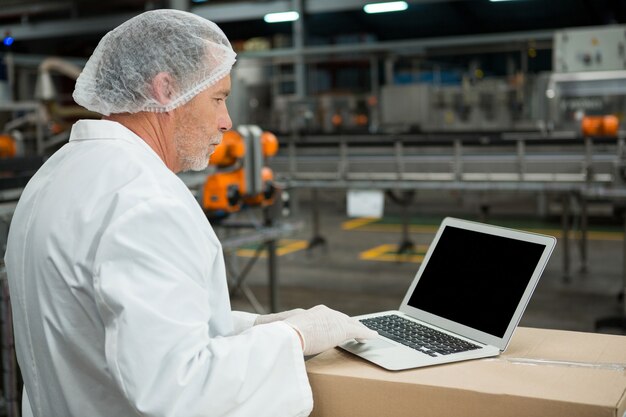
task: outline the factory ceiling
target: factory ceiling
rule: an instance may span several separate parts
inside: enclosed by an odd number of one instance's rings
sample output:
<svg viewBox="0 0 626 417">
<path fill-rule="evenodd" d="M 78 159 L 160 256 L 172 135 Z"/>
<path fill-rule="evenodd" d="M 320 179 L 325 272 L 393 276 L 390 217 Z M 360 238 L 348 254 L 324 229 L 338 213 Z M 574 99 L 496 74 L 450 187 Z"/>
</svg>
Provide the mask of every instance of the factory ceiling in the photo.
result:
<svg viewBox="0 0 626 417">
<path fill-rule="evenodd" d="M 303 0 L 306 45 L 310 46 L 354 42 L 386 42 L 410 39 L 414 40 L 447 37 L 460 40 L 467 36 L 489 35 L 497 40 L 498 34 L 549 31 L 562 28 L 626 23 L 626 0 L 522 0 L 503 2 L 491 2 L 487 0 L 409 0 L 409 8 L 403 12 L 369 15 L 362 11 L 363 0 Z M 51 0 L 0 0 L 0 31 L 16 38 L 11 50 L 17 53 L 50 54 L 73 56 L 88 56 L 102 35 L 111 28 L 136 14 L 148 9 L 170 7 L 186 9 L 215 21 L 222 27 L 231 40 L 240 41 L 263 36 L 276 46 L 278 40 L 289 42 L 294 27 L 292 23 L 267 24 L 261 19 L 265 12 L 290 9 L 299 2 L 283 0 L 237 1 L 209 1 L 198 3 L 185 0 L 114 0 L 100 1 L 78 0 L 55 1 Z"/>
</svg>

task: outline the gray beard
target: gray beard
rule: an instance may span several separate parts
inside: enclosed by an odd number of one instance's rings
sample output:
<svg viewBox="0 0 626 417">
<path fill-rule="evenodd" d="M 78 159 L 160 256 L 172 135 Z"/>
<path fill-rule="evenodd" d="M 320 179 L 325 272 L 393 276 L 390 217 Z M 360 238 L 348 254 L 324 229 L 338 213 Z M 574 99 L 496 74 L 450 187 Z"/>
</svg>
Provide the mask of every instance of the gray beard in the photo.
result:
<svg viewBox="0 0 626 417">
<path fill-rule="evenodd" d="M 209 159 L 208 157 L 204 158 L 198 157 L 187 157 L 189 158 L 184 158 L 181 162 L 182 171 L 202 171 L 208 167 Z"/>
<path fill-rule="evenodd" d="M 179 155 L 179 159 L 181 163 L 181 171 L 202 171 L 208 167 L 210 154 L 206 155 L 191 155 L 183 157 Z M 216 133 L 210 137 L 210 142 L 215 142 L 217 138 L 220 138 L 220 143 L 221 141 L 222 133 Z"/>
</svg>

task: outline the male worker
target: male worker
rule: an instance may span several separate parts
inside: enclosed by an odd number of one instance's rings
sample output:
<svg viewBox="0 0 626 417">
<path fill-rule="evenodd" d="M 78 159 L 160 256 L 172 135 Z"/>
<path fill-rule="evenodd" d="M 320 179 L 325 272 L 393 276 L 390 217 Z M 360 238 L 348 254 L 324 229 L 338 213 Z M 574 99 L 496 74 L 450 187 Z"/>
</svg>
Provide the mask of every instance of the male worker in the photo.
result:
<svg viewBox="0 0 626 417">
<path fill-rule="evenodd" d="M 85 108 L 103 114 L 103 120 L 80 120 L 73 126 L 69 142 L 43 165 L 22 193 L 11 224 L 6 259 L 13 308 L 17 355 L 25 383 L 24 416 L 44 417 L 165 416 L 306 416 L 312 409 L 312 397 L 302 357 L 320 352 L 351 338 L 366 338 L 376 335 L 355 320 L 323 306 L 265 316 L 231 312 L 221 246 L 196 200 L 175 173 L 183 170 L 204 169 L 223 132 L 232 127 L 225 103 L 230 90 L 229 74 L 236 56 L 222 31 L 214 23 L 189 13 L 167 9 L 142 13 L 104 36 L 77 81 L 73 98 Z"/>
</svg>

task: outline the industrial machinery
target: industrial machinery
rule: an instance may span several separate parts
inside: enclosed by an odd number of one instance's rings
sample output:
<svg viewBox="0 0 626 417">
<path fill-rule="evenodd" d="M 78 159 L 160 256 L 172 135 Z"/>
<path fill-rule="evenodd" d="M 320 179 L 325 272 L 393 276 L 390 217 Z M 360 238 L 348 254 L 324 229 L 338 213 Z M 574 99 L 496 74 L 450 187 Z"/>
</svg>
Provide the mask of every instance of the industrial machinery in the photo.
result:
<svg viewBox="0 0 626 417">
<path fill-rule="evenodd" d="M 38 76 L 35 88 L 35 97 L 42 103 L 45 110 L 44 115 L 45 120 L 49 129 L 49 136 L 46 141 L 37 148 L 43 147 L 52 151 L 60 145 L 64 144 L 69 138 L 70 129 L 72 125 L 76 120 L 85 118 L 96 119 L 101 118 L 100 114 L 88 110 L 76 104 L 62 103 L 60 95 L 58 92 L 51 74 L 57 73 L 66 77 L 72 80 L 76 80 L 81 72 L 82 68 L 64 59 L 56 57 L 48 57 L 41 62 L 38 67 Z M 38 153 L 42 153 L 43 149 L 38 149 Z"/>
<path fill-rule="evenodd" d="M 626 69 L 626 32 L 623 25 L 611 25 L 605 26 L 563 29 L 555 32 L 554 41 L 553 70 L 557 73 L 566 73 L 592 71 L 613 71 Z"/>
<path fill-rule="evenodd" d="M 17 152 L 17 146 L 16 141 L 14 137 L 8 134 L 0 134 L 0 158 L 11 158 L 16 156 Z"/>
<path fill-rule="evenodd" d="M 210 164 L 216 167 L 215 172 L 207 177 L 204 187 L 202 202 L 203 208 L 209 217 L 220 219 L 247 206 L 266 206 L 273 203 L 275 194 L 275 187 L 273 181 L 273 171 L 268 167 L 264 165 L 266 159 L 275 155 L 278 150 L 278 141 L 275 135 L 254 125 L 241 126 L 237 129 L 225 132 L 222 142 L 216 149 L 210 160 Z"/>
<path fill-rule="evenodd" d="M 586 116 L 582 118 L 581 127 L 581 132 L 585 137 L 592 136 L 605 136 L 614 137 L 618 136 L 619 120 L 615 115 L 605 115 L 601 116 Z"/>
<path fill-rule="evenodd" d="M 68 140 L 70 127 L 77 119 L 92 118 L 101 118 L 99 114 L 89 111 L 71 101 L 71 89 L 81 70 L 80 66 L 63 58 L 47 57 L 39 62 L 37 66 L 35 87 L 33 92 L 33 72 L 31 68 L 34 64 L 27 60 L 23 66 L 17 68 L 13 58 L 7 64 L 9 74 L 18 73 L 21 77 L 9 77 L 7 89 L 9 93 L 6 101 L 0 100 L 0 134 L 11 136 L 16 142 L 16 156 L 42 156 L 51 154 Z M 15 94 L 17 98 L 14 102 L 11 92 L 17 88 L 12 85 L 25 86 L 19 94 Z M 15 70 L 21 68 L 20 72 Z"/>
<path fill-rule="evenodd" d="M 617 71 L 590 71 L 574 73 L 554 73 L 550 76 L 546 93 L 548 100 L 548 109 L 550 124 L 554 130 L 567 131 L 577 131 L 584 116 L 591 116 L 614 115 L 621 124 L 626 114 L 626 90 L 624 86 L 626 78 L 626 70 Z"/>
</svg>

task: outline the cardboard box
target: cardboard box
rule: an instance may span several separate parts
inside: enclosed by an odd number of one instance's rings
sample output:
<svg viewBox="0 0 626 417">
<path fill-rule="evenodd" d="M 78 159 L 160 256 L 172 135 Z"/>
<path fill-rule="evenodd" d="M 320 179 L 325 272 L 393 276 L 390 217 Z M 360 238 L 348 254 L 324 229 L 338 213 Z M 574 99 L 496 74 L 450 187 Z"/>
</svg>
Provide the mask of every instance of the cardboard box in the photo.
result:
<svg viewBox="0 0 626 417">
<path fill-rule="evenodd" d="M 548 417 L 555 416 L 624 417 L 626 413 L 626 336 L 610 335 L 527 328 L 518 328 L 506 352 L 498 357 L 396 372 L 387 371 L 337 348 L 307 360 L 307 369 L 314 396 L 313 417 L 491 417 Z"/>
</svg>

